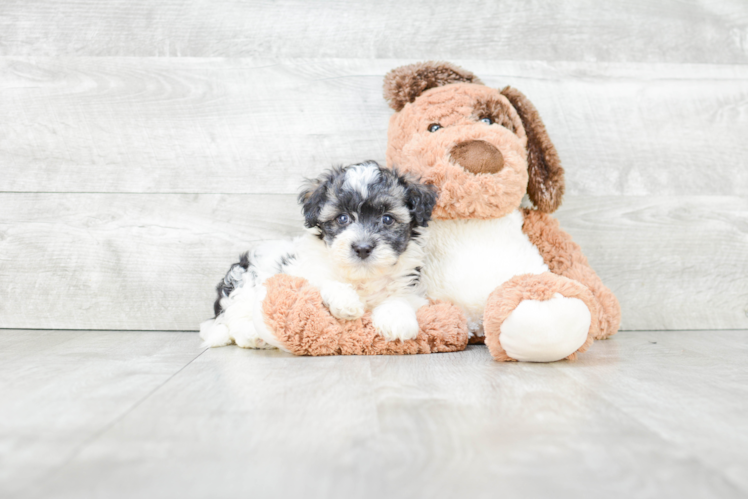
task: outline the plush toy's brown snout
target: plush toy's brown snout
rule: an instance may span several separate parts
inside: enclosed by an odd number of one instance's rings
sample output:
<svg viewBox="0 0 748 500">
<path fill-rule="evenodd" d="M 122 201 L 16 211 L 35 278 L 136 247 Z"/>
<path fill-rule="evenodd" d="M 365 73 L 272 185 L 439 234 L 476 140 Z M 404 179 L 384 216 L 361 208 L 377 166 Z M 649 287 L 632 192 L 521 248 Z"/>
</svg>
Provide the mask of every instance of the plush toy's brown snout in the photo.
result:
<svg viewBox="0 0 748 500">
<path fill-rule="evenodd" d="M 502 153 L 496 147 L 485 141 L 481 140 L 472 140 L 460 143 L 453 147 L 450 153 L 451 159 L 470 172 L 476 174 L 491 174 L 499 172 L 503 168 L 504 160 Z"/>
</svg>

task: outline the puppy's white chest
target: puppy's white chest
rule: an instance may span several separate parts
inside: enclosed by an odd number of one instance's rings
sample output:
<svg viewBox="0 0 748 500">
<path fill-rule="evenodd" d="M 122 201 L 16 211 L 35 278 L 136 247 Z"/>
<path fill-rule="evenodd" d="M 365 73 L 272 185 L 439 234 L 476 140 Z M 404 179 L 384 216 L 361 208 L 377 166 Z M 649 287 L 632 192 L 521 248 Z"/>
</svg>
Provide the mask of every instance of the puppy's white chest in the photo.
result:
<svg viewBox="0 0 748 500">
<path fill-rule="evenodd" d="M 499 286 L 514 276 L 522 274 L 539 274 L 549 270 L 538 250 L 522 231 L 523 216 L 518 210 L 502 218 L 487 220 L 442 220 L 432 221 L 424 232 L 424 241 L 426 261 L 421 274 L 428 298 L 447 300 L 461 307 L 467 316 L 471 332 L 478 333 L 482 330 L 483 313 L 488 296 Z"/>
</svg>

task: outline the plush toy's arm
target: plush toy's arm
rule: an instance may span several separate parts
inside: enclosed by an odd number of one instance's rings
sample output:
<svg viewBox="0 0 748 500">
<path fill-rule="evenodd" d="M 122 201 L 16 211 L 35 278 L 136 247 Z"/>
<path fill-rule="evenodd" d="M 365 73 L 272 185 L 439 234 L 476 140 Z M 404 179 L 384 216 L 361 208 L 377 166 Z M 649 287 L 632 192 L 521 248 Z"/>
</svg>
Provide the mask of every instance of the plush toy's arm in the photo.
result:
<svg viewBox="0 0 748 500">
<path fill-rule="evenodd" d="M 595 336 L 600 339 L 609 337 L 617 332 L 620 324 L 621 315 L 619 303 L 614 294 L 607 288 L 589 265 L 587 259 L 583 254 L 579 245 L 572 240 L 570 235 L 560 229 L 558 221 L 547 214 L 535 210 L 525 209 L 523 231 L 537 248 L 552 273 L 572 279 L 581 283 L 589 288 L 600 305 L 598 317 L 599 325 L 599 333 Z"/>
<path fill-rule="evenodd" d="M 421 354 L 439 352 L 451 352 L 464 350 L 468 335 L 466 319 L 459 308 L 447 302 L 435 302 L 420 308 L 416 313 L 420 332 L 415 339 L 387 341 L 377 332 L 372 323 L 372 314 L 368 312 L 358 319 L 348 321 L 336 319 L 324 305 L 320 291 L 303 278 L 279 274 L 268 279 L 265 283 L 267 294 L 262 303 L 262 315 L 265 325 L 274 337 L 272 344 L 296 355 L 368 355 L 391 354 Z"/>
</svg>

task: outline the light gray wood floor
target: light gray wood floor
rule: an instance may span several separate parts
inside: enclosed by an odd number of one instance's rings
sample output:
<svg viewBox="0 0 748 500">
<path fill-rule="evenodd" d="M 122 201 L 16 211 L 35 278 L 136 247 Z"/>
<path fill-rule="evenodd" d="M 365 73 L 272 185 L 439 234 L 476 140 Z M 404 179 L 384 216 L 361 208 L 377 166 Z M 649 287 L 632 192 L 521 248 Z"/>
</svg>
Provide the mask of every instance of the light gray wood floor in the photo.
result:
<svg viewBox="0 0 748 500">
<path fill-rule="evenodd" d="M 748 331 L 622 332 L 609 341 L 599 342 L 577 361 L 546 364 L 495 363 L 482 345 L 460 353 L 404 357 L 354 357 L 300 358 L 274 351 L 252 351 L 231 347 L 203 350 L 194 332 L 43 331 L 4 330 L 0 336 L 0 496 L 313 496 L 499 496 L 540 496 L 727 497 L 748 495 Z"/>
</svg>

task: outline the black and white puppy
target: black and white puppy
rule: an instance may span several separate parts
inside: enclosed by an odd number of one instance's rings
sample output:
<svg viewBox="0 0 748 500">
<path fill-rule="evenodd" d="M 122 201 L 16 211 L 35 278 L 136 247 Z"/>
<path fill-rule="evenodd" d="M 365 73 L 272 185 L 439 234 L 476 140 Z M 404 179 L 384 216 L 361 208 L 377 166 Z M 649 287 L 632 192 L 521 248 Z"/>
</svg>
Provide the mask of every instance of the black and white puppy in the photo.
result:
<svg viewBox="0 0 748 500">
<path fill-rule="evenodd" d="M 416 317 L 416 310 L 427 304 L 420 281 L 420 270 L 424 259 L 418 229 L 427 225 L 436 201 L 436 194 L 433 188 L 378 165 L 374 160 L 358 164 L 334 168 L 307 182 L 299 196 L 307 230 L 306 234 L 289 241 L 265 242 L 243 255 L 239 263 L 234 264 L 218 286 L 218 298 L 215 304 L 215 319 L 201 323 L 200 335 L 208 346 L 221 346 L 234 342 L 242 347 L 253 348 L 281 347 L 263 321 L 261 303 L 265 296 L 264 282 L 272 275 L 280 273 L 303 277 L 319 289 L 324 303 L 335 317 L 348 320 L 360 318 L 366 310 L 372 311 L 372 323 L 387 340 L 411 339 L 417 336 L 419 329 Z"/>
</svg>

